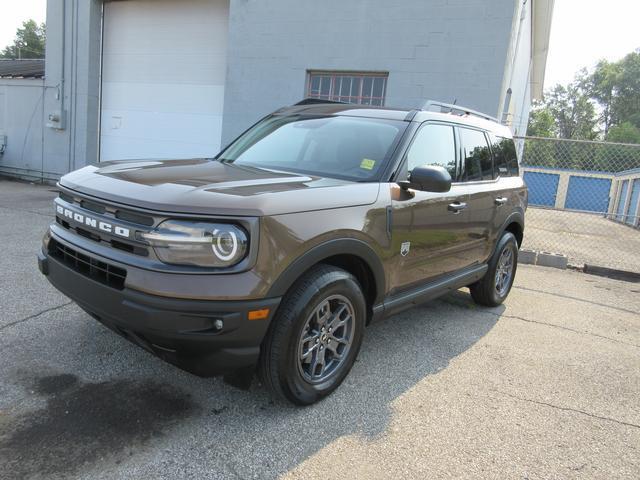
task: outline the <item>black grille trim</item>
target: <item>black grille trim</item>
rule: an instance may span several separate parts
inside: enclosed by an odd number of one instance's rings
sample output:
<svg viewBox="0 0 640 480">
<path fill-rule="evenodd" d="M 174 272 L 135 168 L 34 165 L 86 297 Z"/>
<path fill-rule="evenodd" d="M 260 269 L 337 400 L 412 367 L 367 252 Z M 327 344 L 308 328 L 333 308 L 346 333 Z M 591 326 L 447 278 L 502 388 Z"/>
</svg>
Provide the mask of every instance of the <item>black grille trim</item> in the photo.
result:
<svg viewBox="0 0 640 480">
<path fill-rule="evenodd" d="M 126 270 L 98 260 L 87 255 L 81 253 L 51 238 L 48 248 L 49 255 L 68 267 L 86 277 L 112 288 L 123 291 L 127 273 Z"/>
</svg>

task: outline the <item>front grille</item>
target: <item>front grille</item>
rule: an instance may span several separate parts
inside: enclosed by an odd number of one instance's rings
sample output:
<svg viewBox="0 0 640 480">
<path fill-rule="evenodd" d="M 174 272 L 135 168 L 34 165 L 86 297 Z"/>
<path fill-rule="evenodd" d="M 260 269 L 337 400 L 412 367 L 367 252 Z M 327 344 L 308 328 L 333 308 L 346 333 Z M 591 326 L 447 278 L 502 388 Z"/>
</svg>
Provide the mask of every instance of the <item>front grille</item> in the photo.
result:
<svg viewBox="0 0 640 480">
<path fill-rule="evenodd" d="M 124 289 L 124 285 L 126 277 L 126 270 L 119 268 L 86 255 L 66 246 L 55 240 L 51 239 L 49 243 L 48 251 L 50 256 L 56 259 L 73 270 L 81 274 L 86 277 L 110 287 L 120 290 Z"/>
<path fill-rule="evenodd" d="M 154 219 L 145 215 L 141 215 L 107 206 L 107 205 L 84 199 L 78 199 L 62 192 L 58 195 L 61 199 L 75 207 L 79 207 L 83 210 L 78 210 L 78 214 L 91 216 L 91 212 L 98 214 L 107 222 L 114 223 L 113 219 L 118 219 L 129 223 L 125 226 L 134 231 L 141 230 L 145 230 L 154 225 Z M 112 234 L 106 233 L 99 230 L 86 228 L 83 223 L 72 222 L 68 221 L 68 218 L 60 213 L 56 213 L 56 221 L 60 226 L 94 242 L 105 244 L 113 248 L 132 254 L 145 257 L 149 256 L 149 251 L 147 246 L 134 238 L 128 239 L 115 238 Z"/>
</svg>

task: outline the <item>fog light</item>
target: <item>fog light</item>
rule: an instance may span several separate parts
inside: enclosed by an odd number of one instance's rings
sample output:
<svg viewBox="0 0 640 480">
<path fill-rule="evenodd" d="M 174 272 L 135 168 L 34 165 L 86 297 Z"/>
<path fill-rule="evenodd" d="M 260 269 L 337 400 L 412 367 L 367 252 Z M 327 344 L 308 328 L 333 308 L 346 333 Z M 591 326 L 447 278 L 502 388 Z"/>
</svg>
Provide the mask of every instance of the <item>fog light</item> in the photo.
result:
<svg viewBox="0 0 640 480">
<path fill-rule="evenodd" d="M 216 319 L 213 325 L 215 330 L 222 330 L 224 326 L 224 324 L 223 320 L 219 319 Z"/>
</svg>

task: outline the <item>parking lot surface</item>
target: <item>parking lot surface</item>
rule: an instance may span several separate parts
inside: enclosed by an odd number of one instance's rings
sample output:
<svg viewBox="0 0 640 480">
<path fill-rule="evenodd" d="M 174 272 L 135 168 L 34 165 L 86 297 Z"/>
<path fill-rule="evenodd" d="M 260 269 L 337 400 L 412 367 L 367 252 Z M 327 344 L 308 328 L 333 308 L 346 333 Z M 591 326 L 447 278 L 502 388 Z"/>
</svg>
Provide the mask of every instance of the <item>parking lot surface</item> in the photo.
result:
<svg viewBox="0 0 640 480">
<path fill-rule="evenodd" d="M 640 230 L 605 218 L 601 215 L 595 214 L 530 207 L 526 214 L 526 233 L 523 248 L 566 255 L 570 264 L 580 266 L 587 264 L 640 273 Z"/>
<path fill-rule="evenodd" d="M 270 479 L 395 478 L 640 478 L 640 285 L 571 272 L 520 265 L 514 289 L 504 306 L 492 309 L 477 308 L 465 289 L 372 326 L 367 331 L 359 359 L 345 383 L 331 396 L 313 407 L 297 408 L 272 401 L 256 380 L 247 392 L 228 385 L 220 379 L 200 379 L 166 364 L 104 328 L 54 290 L 37 271 L 35 253 L 52 215 L 50 188 L 0 181 L 1 295 L 0 330 L 0 478 Z"/>
</svg>

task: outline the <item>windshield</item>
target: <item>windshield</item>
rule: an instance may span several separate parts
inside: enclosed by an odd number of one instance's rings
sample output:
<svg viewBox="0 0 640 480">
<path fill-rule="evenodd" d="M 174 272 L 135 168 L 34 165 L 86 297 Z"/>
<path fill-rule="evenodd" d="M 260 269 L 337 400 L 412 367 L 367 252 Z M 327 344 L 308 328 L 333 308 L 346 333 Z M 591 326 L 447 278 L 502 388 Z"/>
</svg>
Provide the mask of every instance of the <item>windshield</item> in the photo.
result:
<svg viewBox="0 0 640 480">
<path fill-rule="evenodd" d="M 219 155 L 219 161 L 268 169 L 279 170 L 360 181 L 375 179 L 383 170 L 396 142 L 406 127 L 406 122 L 364 118 L 335 116 L 323 117 L 293 116 L 272 116 L 260 122 L 238 139 Z"/>
</svg>

